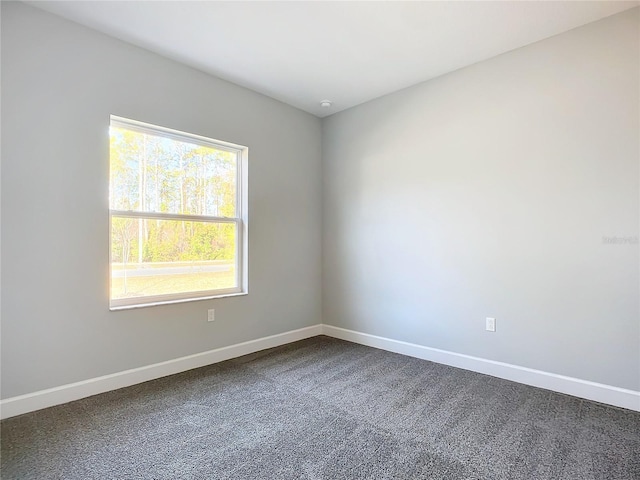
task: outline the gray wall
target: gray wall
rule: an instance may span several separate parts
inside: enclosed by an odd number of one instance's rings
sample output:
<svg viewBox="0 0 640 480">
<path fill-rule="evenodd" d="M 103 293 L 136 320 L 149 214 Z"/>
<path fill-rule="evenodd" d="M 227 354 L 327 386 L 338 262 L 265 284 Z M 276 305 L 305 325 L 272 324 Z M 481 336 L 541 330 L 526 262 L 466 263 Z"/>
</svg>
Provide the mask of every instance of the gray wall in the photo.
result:
<svg viewBox="0 0 640 480">
<path fill-rule="evenodd" d="M 640 390 L 639 245 L 604 245 L 603 236 L 638 236 L 639 226 L 639 50 L 638 9 L 634 9 L 328 117 L 323 124 L 324 201 L 323 314 L 325 323 L 372 334 L 636 390 Z M 497 317 L 497 332 L 484 332 L 485 316 Z"/>
<path fill-rule="evenodd" d="M 2 2 L 2 398 L 6 398 L 315 324 L 321 323 L 321 121 L 309 114 L 25 5 Z M 108 311 L 108 129 L 110 113 L 249 146 L 249 296 L 115 312 Z M 207 308 L 216 308 L 216 323 L 207 323 Z"/>
<path fill-rule="evenodd" d="M 296 109 L 24 5 L 2 2 L 2 399 L 169 359 L 322 322 L 337 326 L 632 389 L 640 390 L 639 245 L 604 245 L 601 237 L 639 235 L 639 119 L 638 8 L 326 118 L 324 123 Z M 249 146 L 250 267 L 248 296 L 116 312 L 108 311 L 108 127 L 110 113 Z M 498 332 L 484 332 L 484 316 L 497 316 Z M 206 323 L 206 309 L 216 307 L 216 323 Z"/>
</svg>

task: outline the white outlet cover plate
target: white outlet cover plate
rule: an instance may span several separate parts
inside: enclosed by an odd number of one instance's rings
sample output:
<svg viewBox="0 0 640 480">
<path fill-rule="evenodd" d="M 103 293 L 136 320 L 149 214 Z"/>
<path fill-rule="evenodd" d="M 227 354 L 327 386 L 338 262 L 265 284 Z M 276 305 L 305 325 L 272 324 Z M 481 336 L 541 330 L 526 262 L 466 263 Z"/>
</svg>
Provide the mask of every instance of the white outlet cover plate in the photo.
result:
<svg viewBox="0 0 640 480">
<path fill-rule="evenodd" d="M 496 331 L 496 319 L 492 317 L 486 317 L 486 330 L 488 331 L 492 331 L 492 332 Z"/>
</svg>

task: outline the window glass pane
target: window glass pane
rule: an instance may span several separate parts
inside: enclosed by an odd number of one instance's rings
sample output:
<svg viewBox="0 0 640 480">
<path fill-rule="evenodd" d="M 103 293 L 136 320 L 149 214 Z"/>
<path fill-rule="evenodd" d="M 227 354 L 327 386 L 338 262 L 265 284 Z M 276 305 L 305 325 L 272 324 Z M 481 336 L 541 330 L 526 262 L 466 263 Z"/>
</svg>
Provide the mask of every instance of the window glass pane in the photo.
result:
<svg viewBox="0 0 640 480">
<path fill-rule="evenodd" d="M 130 218 L 111 216 L 111 299 L 118 299 L 234 288 L 238 287 L 237 276 L 237 253 L 236 248 L 237 224 Z"/>
<path fill-rule="evenodd" d="M 110 126 L 110 208 L 114 210 L 127 210 L 230 217 L 236 217 L 237 157 L 236 153 L 156 135 Z"/>
</svg>

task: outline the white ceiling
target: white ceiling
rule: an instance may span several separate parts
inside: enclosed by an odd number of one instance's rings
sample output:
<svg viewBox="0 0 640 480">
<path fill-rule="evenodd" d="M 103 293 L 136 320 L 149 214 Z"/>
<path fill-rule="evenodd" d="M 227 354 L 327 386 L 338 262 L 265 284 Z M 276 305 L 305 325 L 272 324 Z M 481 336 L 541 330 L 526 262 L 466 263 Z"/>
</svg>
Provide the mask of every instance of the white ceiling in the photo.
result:
<svg viewBox="0 0 640 480">
<path fill-rule="evenodd" d="M 121 1 L 33 1 L 33 5 L 287 103 L 321 117 L 328 115 L 395 91 L 636 6 L 640 1 L 535 1 L 329 2 L 325 1 L 307 2 Z M 334 105 L 329 109 L 321 109 L 319 101 L 330 99 Z"/>
</svg>

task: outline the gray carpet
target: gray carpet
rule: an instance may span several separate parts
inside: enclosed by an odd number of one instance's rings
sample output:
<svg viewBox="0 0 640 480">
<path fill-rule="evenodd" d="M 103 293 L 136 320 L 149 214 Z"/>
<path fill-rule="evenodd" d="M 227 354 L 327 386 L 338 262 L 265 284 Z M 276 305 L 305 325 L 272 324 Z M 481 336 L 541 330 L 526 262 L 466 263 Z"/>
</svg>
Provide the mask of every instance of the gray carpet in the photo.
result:
<svg viewBox="0 0 640 480">
<path fill-rule="evenodd" d="M 449 367 L 321 336 L 221 363 L 2 421 L 1 467 L 2 479 L 445 479 L 581 479 L 640 480 L 640 414 Z"/>
</svg>

